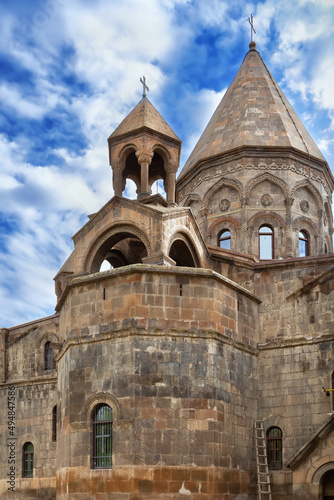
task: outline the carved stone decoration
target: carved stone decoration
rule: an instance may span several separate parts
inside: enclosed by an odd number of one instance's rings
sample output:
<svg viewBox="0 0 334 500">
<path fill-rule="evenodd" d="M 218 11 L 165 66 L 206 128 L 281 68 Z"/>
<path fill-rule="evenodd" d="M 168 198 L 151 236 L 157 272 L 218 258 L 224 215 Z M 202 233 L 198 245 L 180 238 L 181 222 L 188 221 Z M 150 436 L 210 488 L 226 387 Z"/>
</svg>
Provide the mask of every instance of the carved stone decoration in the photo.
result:
<svg viewBox="0 0 334 500">
<path fill-rule="evenodd" d="M 266 193 L 261 198 L 261 202 L 263 206 L 269 206 L 273 203 L 273 199 L 270 194 Z"/>
<path fill-rule="evenodd" d="M 305 200 L 302 200 L 300 203 L 300 207 L 303 212 L 307 213 L 309 210 L 309 202 Z"/>
<path fill-rule="evenodd" d="M 223 212 L 227 211 L 229 209 L 230 205 L 230 201 L 228 199 L 225 199 L 221 200 L 221 201 L 219 205 L 220 210 Z"/>
</svg>

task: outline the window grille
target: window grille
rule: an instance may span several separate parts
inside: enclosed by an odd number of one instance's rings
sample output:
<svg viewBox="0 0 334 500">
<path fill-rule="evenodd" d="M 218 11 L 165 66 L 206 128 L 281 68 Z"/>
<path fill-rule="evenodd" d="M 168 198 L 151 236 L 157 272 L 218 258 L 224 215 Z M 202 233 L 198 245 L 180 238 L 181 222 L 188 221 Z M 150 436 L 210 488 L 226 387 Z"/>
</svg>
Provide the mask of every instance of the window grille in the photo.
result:
<svg viewBox="0 0 334 500">
<path fill-rule="evenodd" d="M 267 446 L 268 464 L 269 468 L 275 470 L 282 469 L 283 460 L 282 453 L 282 430 L 278 427 L 271 427 L 267 432 Z"/>
<path fill-rule="evenodd" d="M 23 449 L 23 467 L 22 469 L 23 473 L 23 477 L 33 477 L 33 473 L 34 451 L 34 447 L 32 443 L 28 442 L 24 444 Z"/>
<path fill-rule="evenodd" d="M 111 407 L 105 404 L 100 404 L 94 409 L 92 420 L 92 468 L 112 468 L 112 435 L 113 413 Z"/>
</svg>

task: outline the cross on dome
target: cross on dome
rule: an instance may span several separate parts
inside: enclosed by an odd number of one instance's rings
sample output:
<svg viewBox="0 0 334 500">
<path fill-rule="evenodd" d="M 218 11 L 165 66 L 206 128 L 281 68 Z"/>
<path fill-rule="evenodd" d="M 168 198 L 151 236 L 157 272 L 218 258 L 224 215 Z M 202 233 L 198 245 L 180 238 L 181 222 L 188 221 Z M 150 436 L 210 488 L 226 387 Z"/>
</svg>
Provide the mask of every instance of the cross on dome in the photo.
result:
<svg viewBox="0 0 334 500">
<path fill-rule="evenodd" d="M 145 97 L 146 97 L 146 90 L 149 91 L 149 88 L 146 83 L 146 78 L 144 75 L 143 78 L 140 78 L 140 81 L 143 85 L 143 92 L 142 96 Z"/>
<path fill-rule="evenodd" d="M 256 31 L 254 27 L 253 16 L 253 15 L 252 13 L 248 21 L 251 26 L 251 42 L 253 42 L 253 34 L 257 32 Z"/>
</svg>

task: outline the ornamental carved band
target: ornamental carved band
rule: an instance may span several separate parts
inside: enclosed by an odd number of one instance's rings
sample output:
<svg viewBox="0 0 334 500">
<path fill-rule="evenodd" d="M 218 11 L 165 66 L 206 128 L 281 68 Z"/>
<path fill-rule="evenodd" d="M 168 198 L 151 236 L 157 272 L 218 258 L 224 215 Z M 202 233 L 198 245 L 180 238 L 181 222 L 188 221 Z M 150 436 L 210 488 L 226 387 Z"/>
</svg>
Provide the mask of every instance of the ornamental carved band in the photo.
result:
<svg viewBox="0 0 334 500">
<path fill-rule="evenodd" d="M 141 150 L 143 151 L 138 151 L 135 153 L 137 157 L 138 162 L 140 165 L 145 162 L 147 162 L 149 165 L 151 162 L 153 157 L 153 153 L 150 153 L 149 151 Z"/>
</svg>

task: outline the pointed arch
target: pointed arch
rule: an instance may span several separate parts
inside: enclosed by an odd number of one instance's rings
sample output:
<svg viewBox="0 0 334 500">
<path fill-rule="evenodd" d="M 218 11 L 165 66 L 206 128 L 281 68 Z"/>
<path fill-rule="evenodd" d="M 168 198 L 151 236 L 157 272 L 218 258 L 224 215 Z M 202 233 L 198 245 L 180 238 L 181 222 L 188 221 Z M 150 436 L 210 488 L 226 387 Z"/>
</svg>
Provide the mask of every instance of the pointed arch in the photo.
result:
<svg viewBox="0 0 334 500">
<path fill-rule="evenodd" d="M 266 172 L 267 173 L 261 174 L 250 180 L 247 184 L 245 188 L 245 195 L 247 199 L 248 199 L 252 190 L 256 185 L 261 183 L 265 181 L 268 181 L 276 185 L 283 191 L 285 198 L 291 197 L 290 196 L 290 191 L 288 186 L 285 181 L 284 181 L 270 173 Z"/>
<path fill-rule="evenodd" d="M 292 188 L 291 191 L 291 196 L 293 197 L 298 189 L 302 188 L 306 188 L 307 189 L 312 193 L 316 200 L 318 205 L 318 208 L 322 208 L 323 202 L 321 195 L 317 188 L 308 180 L 307 179 L 303 179 L 295 184 Z"/>
<path fill-rule="evenodd" d="M 225 186 L 234 188 L 238 193 L 239 199 L 240 200 L 243 195 L 243 186 L 241 182 L 233 179 L 228 179 L 224 178 L 219 181 L 219 182 L 215 184 L 208 190 L 203 199 L 203 207 L 207 208 L 208 204 L 208 200 L 219 190 L 223 187 Z"/>
</svg>

